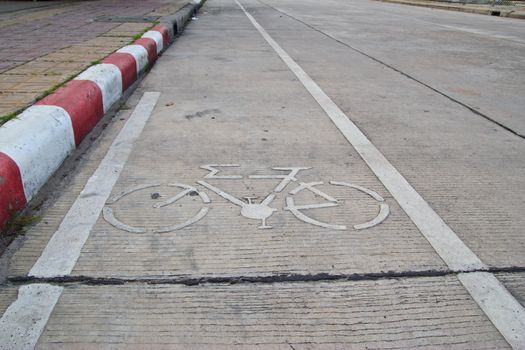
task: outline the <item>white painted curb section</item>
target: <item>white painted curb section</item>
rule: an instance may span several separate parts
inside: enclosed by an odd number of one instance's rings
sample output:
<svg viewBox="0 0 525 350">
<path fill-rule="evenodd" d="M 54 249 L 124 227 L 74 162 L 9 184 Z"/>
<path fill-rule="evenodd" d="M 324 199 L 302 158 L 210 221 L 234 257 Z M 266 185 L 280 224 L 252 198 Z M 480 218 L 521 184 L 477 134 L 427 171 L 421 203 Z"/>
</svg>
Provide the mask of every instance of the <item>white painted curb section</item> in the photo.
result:
<svg viewBox="0 0 525 350">
<path fill-rule="evenodd" d="M 157 50 L 157 54 L 159 54 L 162 50 L 164 45 L 164 41 L 163 37 L 161 33 L 157 31 L 147 31 L 141 36 L 144 38 L 148 38 L 153 39 L 156 43 Z"/>
<path fill-rule="evenodd" d="M 36 345 L 41 334 L 63 290 L 63 287 L 46 284 L 29 284 L 19 288 L 18 296 L 17 300 L 8 307 L 0 320 L 0 349 L 11 350 L 26 350 L 33 349 Z"/>
<path fill-rule="evenodd" d="M 45 183 L 51 175 L 57 170 L 64 160 L 75 148 L 74 134 L 70 116 L 62 107 L 43 105 L 32 105 L 16 118 L 2 125 L 0 141 L 0 149 L 15 161 L 20 170 L 26 199 L 29 201 Z"/>
<path fill-rule="evenodd" d="M 128 45 L 116 51 L 119 53 L 125 53 L 130 54 L 134 57 L 137 67 L 137 76 L 139 76 L 142 71 L 145 70 L 149 63 L 148 56 L 148 52 L 143 46 L 134 44 L 135 45 Z"/>
<path fill-rule="evenodd" d="M 122 76 L 118 67 L 112 64 L 103 63 L 92 66 L 76 77 L 75 80 L 88 80 L 92 81 L 98 85 L 102 93 L 103 101 L 103 110 L 105 114 L 113 104 L 119 100 L 122 94 Z"/>
</svg>

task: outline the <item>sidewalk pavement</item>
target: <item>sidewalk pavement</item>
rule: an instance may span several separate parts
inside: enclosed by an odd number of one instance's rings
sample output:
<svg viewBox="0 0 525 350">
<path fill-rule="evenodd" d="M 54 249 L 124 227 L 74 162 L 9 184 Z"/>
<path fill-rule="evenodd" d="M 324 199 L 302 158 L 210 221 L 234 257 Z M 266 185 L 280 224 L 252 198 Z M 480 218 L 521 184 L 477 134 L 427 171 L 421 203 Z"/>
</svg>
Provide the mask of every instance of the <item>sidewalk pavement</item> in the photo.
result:
<svg viewBox="0 0 525 350">
<path fill-rule="evenodd" d="M 145 31 L 153 26 L 158 18 L 175 12 L 186 4 L 187 0 L 152 0 L 147 2 L 138 0 L 118 0 L 109 2 L 95 1 L 69 2 L 59 6 L 51 6 L 22 11 L 0 13 L 0 44 L 3 49 L 0 55 L 0 125 L 37 100 L 43 97 L 91 65 L 99 61 L 114 51 L 129 43 Z"/>
<path fill-rule="evenodd" d="M 525 19 L 525 5 L 506 6 L 500 5 L 492 6 L 489 4 L 466 4 L 434 1 L 430 0 L 375 0 L 377 1 L 400 4 L 423 7 L 446 10 L 481 14 L 519 19 Z"/>
</svg>

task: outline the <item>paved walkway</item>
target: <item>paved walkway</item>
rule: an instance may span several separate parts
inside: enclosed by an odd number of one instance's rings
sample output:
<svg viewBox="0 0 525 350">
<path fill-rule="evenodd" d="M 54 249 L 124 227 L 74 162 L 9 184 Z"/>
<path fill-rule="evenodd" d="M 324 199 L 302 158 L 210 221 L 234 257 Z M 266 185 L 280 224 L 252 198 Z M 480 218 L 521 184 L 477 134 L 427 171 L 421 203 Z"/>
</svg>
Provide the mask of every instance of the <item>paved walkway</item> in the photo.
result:
<svg viewBox="0 0 525 350">
<path fill-rule="evenodd" d="M 12 11 L 13 4 L 0 2 L 0 8 L 5 7 L 5 13 L 0 12 L 0 45 L 2 49 L 0 56 L 0 118 L 12 117 L 12 113 L 19 111 L 86 68 L 94 62 L 99 61 L 110 53 L 131 42 L 135 36 L 150 28 L 158 17 L 172 13 L 188 2 L 183 0 L 153 0 L 149 1 L 131 0 L 119 0 L 115 1 L 90 1 L 53 3 L 48 6 L 33 8 L 22 11 Z"/>
</svg>

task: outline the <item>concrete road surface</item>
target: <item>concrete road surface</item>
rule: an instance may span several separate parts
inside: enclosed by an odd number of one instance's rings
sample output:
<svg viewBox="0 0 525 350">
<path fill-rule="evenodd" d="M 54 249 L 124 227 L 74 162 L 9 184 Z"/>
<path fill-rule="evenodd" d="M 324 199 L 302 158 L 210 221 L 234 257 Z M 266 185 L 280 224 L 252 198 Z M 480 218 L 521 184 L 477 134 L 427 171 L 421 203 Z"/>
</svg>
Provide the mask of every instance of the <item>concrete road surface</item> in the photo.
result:
<svg viewBox="0 0 525 350">
<path fill-rule="evenodd" d="M 48 185 L 48 206 L 40 223 L 30 229 L 9 262 L 8 280 L 0 295 L 0 337 L 7 348 L 75 349 L 96 348 L 129 349 L 385 349 L 430 348 L 486 349 L 525 348 L 525 137 L 525 22 L 366 1 L 208 0 L 186 31 L 166 53 L 97 140 L 69 162 L 70 173 L 54 188 Z"/>
</svg>

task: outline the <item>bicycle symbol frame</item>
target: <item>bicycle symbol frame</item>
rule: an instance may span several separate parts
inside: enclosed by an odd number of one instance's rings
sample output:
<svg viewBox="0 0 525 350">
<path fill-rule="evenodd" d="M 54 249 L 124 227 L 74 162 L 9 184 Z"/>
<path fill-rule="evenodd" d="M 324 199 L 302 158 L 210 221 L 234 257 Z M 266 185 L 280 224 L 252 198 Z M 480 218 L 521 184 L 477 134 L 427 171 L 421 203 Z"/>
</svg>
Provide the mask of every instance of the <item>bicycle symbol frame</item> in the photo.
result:
<svg viewBox="0 0 525 350">
<path fill-rule="evenodd" d="M 259 203 L 253 203 L 254 197 L 244 197 L 244 201 L 203 180 L 197 181 L 197 183 L 240 208 L 240 215 L 246 218 L 261 221 L 260 229 L 272 229 L 272 226 L 267 225 L 266 220 L 278 210 L 270 206 L 278 193 L 282 192 L 292 181 L 298 185 L 286 194 L 286 206 L 282 209 L 291 213 L 298 219 L 309 224 L 333 230 L 348 230 L 347 226 L 323 222 L 306 215 L 302 210 L 308 210 L 335 207 L 341 204 L 337 199 L 315 187 L 325 184 L 322 182 L 301 182 L 296 177 L 299 172 L 311 169 L 311 167 L 272 167 L 271 169 L 277 171 L 287 171 L 287 174 L 256 175 L 249 175 L 248 179 L 276 179 L 281 180 L 273 190 Z M 180 230 L 197 222 L 204 218 L 210 209 L 207 205 L 211 203 L 209 196 L 204 192 L 193 186 L 179 183 L 168 184 L 169 187 L 177 187 L 183 189 L 178 194 L 163 201 L 153 205 L 153 209 L 159 209 L 173 204 L 188 195 L 198 195 L 204 206 L 191 218 L 180 224 L 155 228 L 138 227 L 126 224 L 115 217 L 111 206 L 127 195 L 142 190 L 162 186 L 158 183 L 135 186 L 110 198 L 103 209 L 103 217 L 110 224 L 119 229 L 133 233 L 165 233 Z M 346 182 L 328 181 L 328 185 L 351 188 L 364 193 L 377 202 L 379 209 L 377 215 L 370 220 L 351 226 L 356 230 L 362 230 L 381 224 L 389 215 L 390 211 L 389 206 L 383 198 L 376 192 L 365 187 Z M 210 172 L 203 179 L 233 180 L 242 179 L 243 175 L 217 175 L 221 172 L 218 168 L 230 168 L 239 167 L 239 164 L 207 164 L 199 167 Z M 323 203 L 299 205 L 295 203 L 294 195 L 306 190 L 327 200 Z"/>
</svg>

